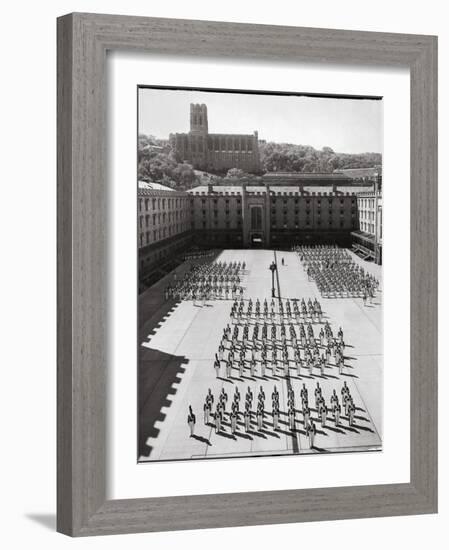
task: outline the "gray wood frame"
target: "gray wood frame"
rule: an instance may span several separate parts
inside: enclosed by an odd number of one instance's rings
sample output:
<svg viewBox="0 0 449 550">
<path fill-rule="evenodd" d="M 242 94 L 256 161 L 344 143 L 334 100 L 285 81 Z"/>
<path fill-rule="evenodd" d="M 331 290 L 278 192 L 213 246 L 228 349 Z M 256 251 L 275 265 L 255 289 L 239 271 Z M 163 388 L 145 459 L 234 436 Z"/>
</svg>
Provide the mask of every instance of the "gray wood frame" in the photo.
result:
<svg viewBox="0 0 449 550">
<path fill-rule="evenodd" d="M 57 531 L 74 536 L 220 527 L 431 513 L 437 511 L 437 37 L 430 36 L 364 32 L 75 13 L 58 18 L 58 422 Z M 107 50 L 125 50 L 168 54 L 320 62 L 377 64 L 409 67 L 411 72 L 411 273 L 411 483 L 302 490 L 292 490 L 121 500 L 106 500 L 105 445 L 106 436 L 107 316 L 107 256 L 106 101 L 105 57 Z"/>
</svg>

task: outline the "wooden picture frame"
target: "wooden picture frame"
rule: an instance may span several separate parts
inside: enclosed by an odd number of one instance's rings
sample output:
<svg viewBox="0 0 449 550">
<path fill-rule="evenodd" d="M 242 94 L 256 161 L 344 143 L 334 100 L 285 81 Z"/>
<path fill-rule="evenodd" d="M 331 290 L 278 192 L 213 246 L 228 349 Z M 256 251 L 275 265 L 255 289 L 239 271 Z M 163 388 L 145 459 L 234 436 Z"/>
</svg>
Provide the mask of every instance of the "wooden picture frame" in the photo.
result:
<svg viewBox="0 0 449 550">
<path fill-rule="evenodd" d="M 57 531 L 74 536 L 222 527 L 432 513 L 437 512 L 437 37 L 429 36 L 166 19 L 75 13 L 58 18 L 58 423 Z M 106 54 L 107 50 L 130 50 L 142 52 L 229 58 L 373 64 L 409 67 L 411 76 L 411 334 L 410 483 L 395 484 L 118 500 L 106 500 L 106 402 L 105 387 L 108 359 L 106 342 L 107 300 L 107 238 L 106 208 L 107 198 L 106 165 Z"/>
</svg>

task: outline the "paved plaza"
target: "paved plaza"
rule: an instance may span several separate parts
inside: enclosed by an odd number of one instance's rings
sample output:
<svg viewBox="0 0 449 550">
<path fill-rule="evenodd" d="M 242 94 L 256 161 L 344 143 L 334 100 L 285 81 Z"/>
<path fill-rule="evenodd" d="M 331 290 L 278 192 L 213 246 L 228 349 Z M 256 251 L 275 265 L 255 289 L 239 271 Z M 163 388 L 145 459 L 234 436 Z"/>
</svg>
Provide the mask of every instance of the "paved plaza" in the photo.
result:
<svg viewBox="0 0 449 550">
<path fill-rule="evenodd" d="M 372 304 L 364 304 L 361 298 L 323 299 L 313 281 L 309 281 L 296 252 L 252 250 L 226 250 L 217 252 L 216 260 L 231 262 L 246 262 L 242 283 L 244 300 L 271 300 L 271 262 L 277 261 L 276 298 L 287 299 L 319 299 L 323 312 L 323 321 L 329 322 L 335 335 L 342 326 L 345 343 L 345 367 L 341 376 L 336 366 L 327 364 L 323 376 L 304 370 L 298 378 L 295 368 L 291 367 L 289 377 L 274 376 L 270 367 L 263 378 L 258 371 L 253 377 L 246 369 L 243 377 L 239 377 L 238 369 L 234 368 L 230 379 L 222 375 L 217 379 L 213 364 L 226 325 L 231 323 L 230 313 L 234 300 L 214 300 L 202 305 L 187 301 L 164 300 L 164 289 L 175 276 L 173 271 L 142 294 L 139 300 L 139 461 L 200 459 L 224 457 L 380 450 L 382 438 L 382 284 Z M 261 386 L 266 394 L 267 412 L 263 429 L 256 429 L 255 420 L 247 433 L 240 418 L 236 434 L 232 434 L 227 414 L 221 431 L 216 433 L 214 426 L 203 422 L 203 405 L 209 388 L 217 399 L 224 386 L 230 402 L 237 386 L 243 399 L 249 386 L 256 397 Z M 345 380 L 356 406 L 355 421 L 351 427 L 343 411 L 340 424 L 335 426 L 330 412 L 325 429 L 319 423 L 313 397 L 317 381 L 328 404 L 334 388 L 339 396 Z M 311 449 L 298 403 L 297 429 L 291 432 L 286 414 L 289 387 L 293 389 L 298 400 L 303 383 L 308 389 L 311 412 L 317 427 L 314 445 Z M 275 385 L 279 393 L 280 409 L 280 428 L 274 431 L 271 416 L 271 396 Z M 381 281 L 381 266 L 366 262 L 351 253 L 355 261 Z M 190 404 L 196 416 L 195 433 L 191 438 L 187 419 Z M 191 267 L 187 261 L 176 269 L 177 279 Z"/>
</svg>

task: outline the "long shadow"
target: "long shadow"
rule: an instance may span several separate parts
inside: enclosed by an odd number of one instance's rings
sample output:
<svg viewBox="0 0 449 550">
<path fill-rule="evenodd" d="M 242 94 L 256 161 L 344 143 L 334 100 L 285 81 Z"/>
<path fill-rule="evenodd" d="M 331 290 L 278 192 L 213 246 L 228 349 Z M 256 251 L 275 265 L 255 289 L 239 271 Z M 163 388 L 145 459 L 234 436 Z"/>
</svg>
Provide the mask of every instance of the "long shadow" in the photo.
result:
<svg viewBox="0 0 449 550">
<path fill-rule="evenodd" d="M 371 428 L 362 426 L 358 424 L 353 424 L 353 426 L 356 426 L 359 430 L 368 431 L 372 433 L 376 433 Z"/>
<path fill-rule="evenodd" d="M 326 424 L 325 428 L 337 433 L 341 433 L 344 434 L 345 432 L 345 431 L 340 429 L 340 428 L 329 426 L 331 425 Z"/>
<path fill-rule="evenodd" d="M 212 445 L 210 441 L 210 440 L 202 436 L 199 436 L 195 434 L 194 433 L 191 437 L 201 442 L 205 443 L 209 446 L 213 446 Z"/>
<path fill-rule="evenodd" d="M 161 411 L 173 405 L 169 397 L 175 395 L 177 391 L 176 386 L 180 381 L 188 362 L 185 357 L 172 355 L 150 348 L 144 348 L 139 346 L 138 376 L 138 457 L 150 457 L 153 447 L 147 443 L 148 438 L 156 439 L 160 431 L 155 424 L 164 421 L 166 414 Z"/>
<path fill-rule="evenodd" d="M 232 434 L 229 434 L 221 430 L 217 433 L 217 435 L 222 436 L 226 438 L 236 440 L 236 436 Z"/>
<path fill-rule="evenodd" d="M 246 439 L 253 440 L 253 438 L 248 434 L 244 432 L 238 431 L 237 430 L 235 434 L 238 438 L 239 437 Z"/>
<path fill-rule="evenodd" d="M 280 433 L 285 434 L 283 435 L 291 436 L 293 432 L 285 430 L 278 428 L 277 432 Z"/>
<path fill-rule="evenodd" d="M 258 431 L 251 430 L 247 433 L 251 433 L 254 436 L 259 437 L 265 439 L 267 439 L 267 436 L 262 433 L 261 433 Z"/>
<path fill-rule="evenodd" d="M 356 428 L 349 426 L 347 426 L 344 428 L 348 431 L 356 433 L 360 433 Z"/>
<path fill-rule="evenodd" d="M 265 430 L 267 429 L 261 429 L 260 432 L 265 434 L 269 436 L 278 438 L 280 437 L 276 432 Z"/>
<path fill-rule="evenodd" d="M 224 381 L 222 382 L 227 382 L 233 384 L 233 381 L 227 378 L 226 378 L 219 376 L 215 378 L 217 378 L 218 379 Z"/>
<path fill-rule="evenodd" d="M 138 302 L 138 442 L 138 456 L 150 457 L 153 447 L 147 444 L 148 438 L 157 438 L 160 430 L 155 427 L 156 423 L 164 420 L 166 416 L 161 409 L 170 407 L 172 402 L 167 398 L 176 394 L 176 384 L 180 382 L 188 361 L 184 356 L 177 356 L 151 348 L 151 337 L 163 326 L 181 302 L 174 299 L 164 300 L 164 289 L 171 279 L 170 275 L 159 280 L 139 295 Z M 189 266 L 187 263 L 185 269 L 177 268 L 177 276 L 182 276 L 183 271 L 188 270 Z M 147 343 L 143 347 L 142 343 Z"/>
</svg>

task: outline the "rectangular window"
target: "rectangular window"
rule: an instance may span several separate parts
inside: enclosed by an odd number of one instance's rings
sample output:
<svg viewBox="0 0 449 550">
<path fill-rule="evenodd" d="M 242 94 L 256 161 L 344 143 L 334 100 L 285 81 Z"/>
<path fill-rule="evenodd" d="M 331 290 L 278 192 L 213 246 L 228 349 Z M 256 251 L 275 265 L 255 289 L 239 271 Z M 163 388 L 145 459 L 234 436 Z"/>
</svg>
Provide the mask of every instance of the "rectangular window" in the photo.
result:
<svg viewBox="0 0 449 550">
<path fill-rule="evenodd" d="M 251 229 L 254 230 L 258 231 L 262 230 L 262 207 L 252 207 L 251 210 Z"/>
</svg>

